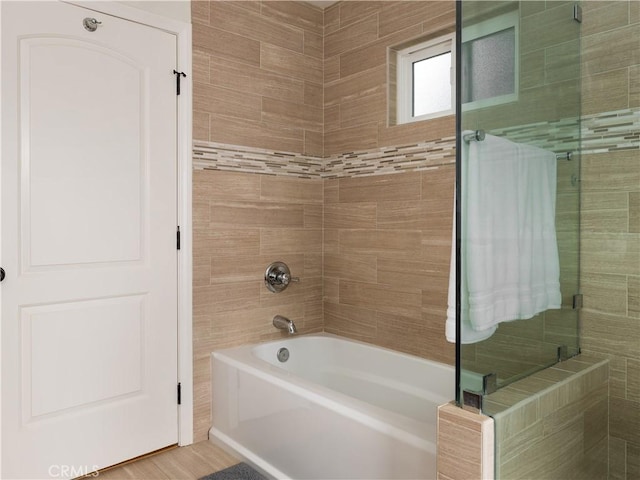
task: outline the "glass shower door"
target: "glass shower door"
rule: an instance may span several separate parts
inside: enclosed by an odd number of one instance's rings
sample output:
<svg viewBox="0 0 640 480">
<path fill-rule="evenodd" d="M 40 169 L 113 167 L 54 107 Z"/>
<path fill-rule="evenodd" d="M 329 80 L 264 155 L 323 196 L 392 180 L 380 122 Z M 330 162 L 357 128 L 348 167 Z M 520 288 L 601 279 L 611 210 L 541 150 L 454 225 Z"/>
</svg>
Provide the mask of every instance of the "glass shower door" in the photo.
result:
<svg viewBox="0 0 640 480">
<path fill-rule="evenodd" d="M 458 134 L 458 203 L 457 258 L 458 268 L 457 317 L 467 329 L 459 327 L 457 342 L 459 388 L 457 392 L 459 404 L 464 390 L 489 393 L 579 352 L 578 324 L 579 288 L 580 56 L 579 8 L 570 3 L 537 1 L 517 2 L 459 1 L 458 32 L 460 40 L 457 69 L 459 89 Z M 523 235 L 498 233 L 512 219 L 504 215 L 527 216 L 523 206 L 529 205 L 529 212 L 539 212 L 541 204 L 549 206 L 557 259 L 548 249 L 522 248 Z M 525 313 L 520 315 L 478 314 L 483 309 L 483 282 L 510 270 L 515 263 L 521 266 L 513 284 L 516 304 L 512 310 Z M 554 261 L 558 270 L 559 291 L 550 295 L 556 299 L 530 308 L 524 306 L 530 299 L 524 293 L 539 279 L 526 268 L 535 269 L 544 264 L 553 270 Z M 554 185 L 541 189 L 534 171 L 539 165 L 538 154 L 552 162 Z M 495 263 L 490 262 L 479 272 L 475 246 L 479 237 L 493 252 Z M 515 209 L 513 204 L 492 206 L 492 199 L 520 198 L 524 202 Z M 515 151 L 523 152 L 525 163 L 518 166 L 503 156 Z M 534 239 L 540 227 L 539 219 L 527 219 L 519 228 L 532 229 Z M 485 232 L 477 233 L 474 223 L 479 218 L 485 218 Z M 491 332 L 484 328 L 494 320 L 500 320 Z M 468 217 L 469 205 L 476 208 L 477 216 Z M 502 271 L 495 266 L 500 262 L 511 262 Z M 519 257 L 505 255 L 506 251 L 518 251 Z M 486 303 L 484 307 L 495 308 L 495 299 Z M 490 145 L 502 145 L 493 152 Z M 527 192 L 535 187 L 540 193 Z M 521 197 L 531 194 L 526 202 Z"/>
</svg>

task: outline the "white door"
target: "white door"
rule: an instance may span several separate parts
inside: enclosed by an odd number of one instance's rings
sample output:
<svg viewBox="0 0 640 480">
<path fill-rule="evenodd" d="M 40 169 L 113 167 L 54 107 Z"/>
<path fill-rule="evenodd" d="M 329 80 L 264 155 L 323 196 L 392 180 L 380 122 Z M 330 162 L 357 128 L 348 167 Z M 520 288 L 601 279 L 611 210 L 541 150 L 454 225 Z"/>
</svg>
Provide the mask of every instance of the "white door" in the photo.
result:
<svg viewBox="0 0 640 480">
<path fill-rule="evenodd" d="M 177 401 L 176 94 L 175 89 L 176 37 L 166 32 L 68 4 L 56 2 L 2 2 L 2 146 L 1 265 L 7 274 L 0 286 L 2 306 L 2 478 L 73 478 L 177 442 Z M 82 25 L 86 17 L 101 22 L 92 33 Z"/>
</svg>

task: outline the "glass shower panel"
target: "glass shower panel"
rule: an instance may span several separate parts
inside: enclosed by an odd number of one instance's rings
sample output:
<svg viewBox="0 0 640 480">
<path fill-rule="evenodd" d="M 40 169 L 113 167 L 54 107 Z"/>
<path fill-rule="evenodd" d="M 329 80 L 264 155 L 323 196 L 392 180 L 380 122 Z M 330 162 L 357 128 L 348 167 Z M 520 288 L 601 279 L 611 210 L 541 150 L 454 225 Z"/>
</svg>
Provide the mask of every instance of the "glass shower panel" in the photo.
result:
<svg viewBox="0 0 640 480">
<path fill-rule="evenodd" d="M 528 201 L 548 205 L 553 209 L 549 216 L 555 224 L 556 265 L 559 272 L 560 291 L 554 303 L 532 310 L 517 305 L 515 311 L 527 311 L 519 318 L 504 316 L 493 333 L 478 335 L 476 331 L 458 338 L 459 402 L 464 390 L 486 392 L 502 387 L 557 362 L 559 358 L 579 354 L 578 312 L 573 303 L 579 301 L 579 256 L 580 90 L 580 53 L 579 22 L 574 19 L 574 4 L 563 2 L 527 1 L 465 1 L 459 2 L 458 34 L 461 42 L 457 63 L 461 102 L 458 134 L 461 139 L 458 161 L 460 171 L 459 196 L 468 204 L 477 200 L 467 197 L 473 180 L 469 160 L 472 151 L 483 152 L 476 160 L 483 169 L 509 150 L 487 150 L 497 136 L 506 149 L 514 147 L 527 152 L 526 161 L 536 162 L 537 154 L 555 157 L 555 183 L 545 198 L 530 197 Z M 468 271 L 474 263 L 468 256 L 478 251 L 469 246 L 473 241 L 473 219 L 465 218 L 466 206 L 462 202 L 459 206 L 460 228 L 458 233 L 460 277 L 457 303 L 479 298 L 467 281 L 471 275 L 489 279 L 494 265 L 490 265 L 481 272 Z M 499 258 L 503 249 L 515 248 L 528 258 L 506 258 L 513 263 L 526 264 L 535 269 L 539 265 L 553 263 L 550 255 L 534 248 L 523 254 L 519 240 L 500 238 L 495 229 L 509 208 L 498 208 L 485 218 L 494 219 L 494 233 L 483 237 Z M 509 159 L 506 166 L 489 175 L 488 181 L 476 188 L 481 196 L 492 195 L 502 188 L 518 196 L 529 190 L 531 177 L 513 176 L 508 172 L 519 171 Z M 458 306 L 458 312 L 473 330 L 485 326 L 474 313 Z M 522 294 L 534 277 L 521 273 L 513 288 L 520 293 L 517 301 L 527 303 Z M 540 226 L 534 222 L 523 227 L 535 230 Z M 474 335 L 485 338 L 474 342 Z"/>
</svg>

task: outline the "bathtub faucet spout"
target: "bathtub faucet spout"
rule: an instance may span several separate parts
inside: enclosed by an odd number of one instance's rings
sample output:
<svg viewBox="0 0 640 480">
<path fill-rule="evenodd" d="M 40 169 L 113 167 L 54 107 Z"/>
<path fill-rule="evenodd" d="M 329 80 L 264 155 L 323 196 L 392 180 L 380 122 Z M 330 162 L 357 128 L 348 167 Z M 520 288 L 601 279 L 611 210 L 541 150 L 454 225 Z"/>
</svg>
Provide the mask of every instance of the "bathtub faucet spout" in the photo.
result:
<svg viewBox="0 0 640 480">
<path fill-rule="evenodd" d="M 297 333 L 296 327 L 293 321 L 277 314 L 273 319 L 273 326 L 279 329 L 287 330 L 289 334 L 293 334 Z"/>
</svg>

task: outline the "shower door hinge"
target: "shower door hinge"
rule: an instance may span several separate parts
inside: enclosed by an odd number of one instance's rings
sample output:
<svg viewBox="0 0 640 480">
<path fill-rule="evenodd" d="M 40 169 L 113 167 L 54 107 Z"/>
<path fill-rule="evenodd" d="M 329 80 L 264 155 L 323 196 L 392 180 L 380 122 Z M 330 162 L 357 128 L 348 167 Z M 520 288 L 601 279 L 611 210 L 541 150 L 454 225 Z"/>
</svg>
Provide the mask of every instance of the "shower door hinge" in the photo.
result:
<svg viewBox="0 0 640 480">
<path fill-rule="evenodd" d="M 173 70 L 173 74 L 176 75 L 176 94 L 180 96 L 181 77 L 182 77 L 186 78 L 186 74 L 183 72 L 179 72 L 175 70 Z"/>
<path fill-rule="evenodd" d="M 180 228 L 178 225 L 177 230 L 176 238 L 177 242 L 177 250 L 180 250 L 181 246 L 181 239 Z"/>
<path fill-rule="evenodd" d="M 177 404 L 180 405 L 181 405 L 181 385 L 180 381 L 177 385 Z"/>
<path fill-rule="evenodd" d="M 573 20 L 579 23 L 582 23 L 582 9 L 580 5 L 578 4 L 574 4 L 573 11 Z"/>
<path fill-rule="evenodd" d="M 573 309 L 576 310 L 581 309 L 583 305 L 583 294 L 575 294 L 573 297 Z"/>
</svg>

